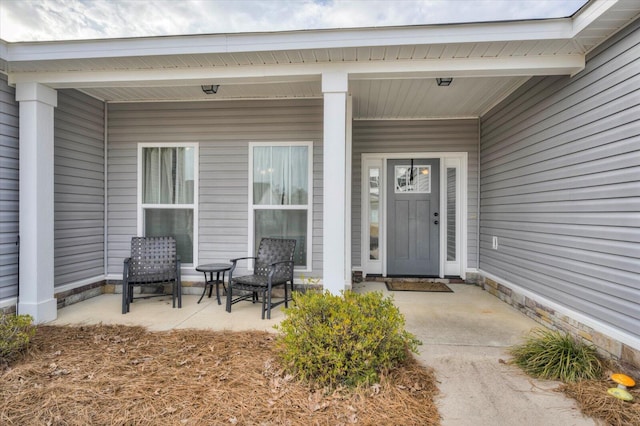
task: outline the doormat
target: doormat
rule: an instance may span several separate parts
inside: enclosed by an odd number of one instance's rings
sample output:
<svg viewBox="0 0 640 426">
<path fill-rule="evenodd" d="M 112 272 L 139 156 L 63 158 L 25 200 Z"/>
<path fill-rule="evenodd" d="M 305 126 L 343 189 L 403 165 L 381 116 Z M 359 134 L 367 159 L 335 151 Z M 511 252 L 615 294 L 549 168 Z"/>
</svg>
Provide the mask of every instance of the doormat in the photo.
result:
<svg viewBox="0 0 640 426">
<path fill-rule="evenodd" d="M 407 291 L 430 292 L 454 292 L 446 284 L 438 282 L 424 281 L 405 281 L 389 280 L 385 282 L 386 286 L 389 291 Z"/>
</svg>

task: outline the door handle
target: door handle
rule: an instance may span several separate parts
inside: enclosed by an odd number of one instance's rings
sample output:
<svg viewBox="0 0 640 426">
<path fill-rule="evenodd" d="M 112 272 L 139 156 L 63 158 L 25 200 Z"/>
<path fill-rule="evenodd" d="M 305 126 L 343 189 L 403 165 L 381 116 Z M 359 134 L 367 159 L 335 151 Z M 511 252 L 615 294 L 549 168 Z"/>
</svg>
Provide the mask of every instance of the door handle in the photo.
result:
<svg viewBox="0 0 640 426">
<path fill-rule="evenodd" d="M 438 220 L 434 220 L 434 224 L 437 225 L 439 224 L 439 221 Z"/>
</svg>

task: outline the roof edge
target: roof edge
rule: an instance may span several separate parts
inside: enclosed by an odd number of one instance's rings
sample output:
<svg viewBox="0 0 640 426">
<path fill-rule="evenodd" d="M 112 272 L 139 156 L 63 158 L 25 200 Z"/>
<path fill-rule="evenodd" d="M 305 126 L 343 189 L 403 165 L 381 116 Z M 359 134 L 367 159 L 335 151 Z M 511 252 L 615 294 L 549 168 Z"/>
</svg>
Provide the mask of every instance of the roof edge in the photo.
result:
<svg viewBox="0 0 640 426">
<path fill-rule="evenodd" d="M 572 17 L 534 20 L 523 20 L 470 23 L 336 29 L 304 30 L 273 32 L 168 36 L 108 39 L 37 42 L 6 42 L 7 60 L 12 61 L 102 58 L 109 57 L 144 56 L 176 54 L 225 53 L 324 48 L 338 48 L 425 44 L 439 44 L 469 42 L 487 42 L 521 40 L 568 39 L 572 37 L 573 27 Z"/>
</svg>

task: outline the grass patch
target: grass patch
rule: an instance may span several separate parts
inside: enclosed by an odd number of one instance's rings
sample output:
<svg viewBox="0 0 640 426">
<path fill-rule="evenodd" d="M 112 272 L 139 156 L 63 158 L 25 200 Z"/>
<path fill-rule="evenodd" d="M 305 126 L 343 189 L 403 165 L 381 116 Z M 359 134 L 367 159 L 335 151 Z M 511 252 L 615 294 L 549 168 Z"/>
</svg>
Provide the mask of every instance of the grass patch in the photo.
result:
<svg viewBox="0 0 640 426">
<path fill-rule="evenodd" d="M 552 380 L 560 380 L 567 383 L 571 383 L 582 380 L 592 380 L 601 378 L 603 373 L 602 364 L 594 346 L 587 345 L 567 334 L 560 331 L 538 328 L 532 331 L 523 344 L 511 348 L 511 354 L 514 358 L 514 363 L 520 367 L 528 374 L 537 378 Z"/>
</svg>

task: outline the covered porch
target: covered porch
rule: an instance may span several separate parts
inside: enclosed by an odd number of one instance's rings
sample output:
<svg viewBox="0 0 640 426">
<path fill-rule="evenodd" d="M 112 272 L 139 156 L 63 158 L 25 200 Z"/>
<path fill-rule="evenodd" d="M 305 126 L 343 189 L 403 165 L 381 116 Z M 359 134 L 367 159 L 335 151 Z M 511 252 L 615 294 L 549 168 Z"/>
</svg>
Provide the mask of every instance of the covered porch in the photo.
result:
<svg viewBox="0 0 640 426">
<path fill-rule="evenodd" d="M 224 261 L 254 252 L 263 206 L 255 201 L 257 148 L 306 146 L 308 180 L 302 184 L 305 194 L 302 201 L 283 201 L 280 222 L 299 221 L 297 230 L 304 250 L 298 279 L 320 279 L 325 289 L 335 293 L 350 287 L 352 272 L 386 274 L 387 239 L 390 227 L 369 224 L 373 206 L 363 176 L 377 167 L 382 178 L 388 160 L 434 159 L 439 162 L 440 214 L 431 233 L 436 259 L 427 276 L 465 276 L 478 268 L 478 197 L 479 118 L 533 76 L 573 75 L 585 66 L 584 49 L 573 45 L 574 28 L 561 19 L 537 23 L 517 22 L 489 24 L 491 31 L 476 31 L 476 26 L 402 28 L 297 32 L 274 34 L 204 36 L 12 45 L 8 83 L 15 86 L 20 107 L 20 269 L 18 312 L 31 314 L 39 323 L 57 318 L 55 294 L 98 282 L 117 283 L 131 236 L 149 234 L 151 224 L 167 217 L 185 222 L 188 258 L 182 271 L 186 281 L 200 279 L 194 269 L 199 263 Z M 143 195 L 145 149 L 194 150 L 190 184 L 194 192 L 188 200 L 168 202 L 176 216 L 164 205 L 150 204 Z M 157 216 L 147 216 L 157 206 Z M 401 267 L 395 274 L 407 274 Z"/>
</svg>

